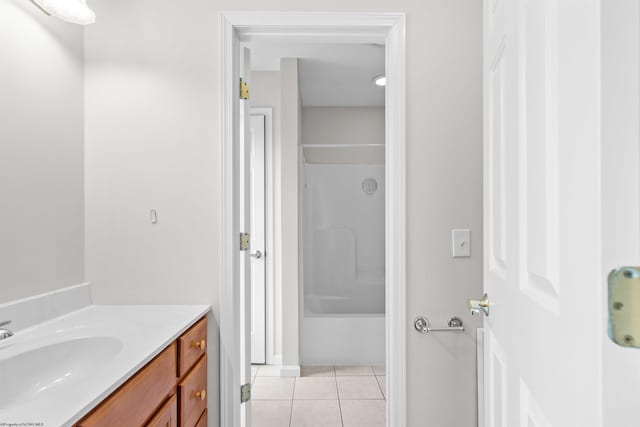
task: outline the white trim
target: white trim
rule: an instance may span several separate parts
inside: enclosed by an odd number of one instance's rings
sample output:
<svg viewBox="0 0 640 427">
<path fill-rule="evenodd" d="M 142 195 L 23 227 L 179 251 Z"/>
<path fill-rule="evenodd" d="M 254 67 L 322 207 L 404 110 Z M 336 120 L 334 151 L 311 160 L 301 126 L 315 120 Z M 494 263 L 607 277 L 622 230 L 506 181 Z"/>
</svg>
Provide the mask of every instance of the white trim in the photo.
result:
<svg viewBox="0 0 640 427">
<path fill-rule="evenodd" d="M 234 112 L 238 110 L 237 83 L 239 68 L 236 52 L 239 46 L 232 24 L 224 15 L 220 13 L 219 26 L 219 94 L 220 133 L 219 138 L 219 192 L 221 212 L 219 217 L 220 307 L 220 390 L 221 394 L 220 424 L 224 426 L 239 427 L 241 423 L 240 397 L 240 343 L 241 339 L 239 318 L 240 314 L 238 237 L 239 233 L 239 215 L 235 215 L 234 208 L 238 202 L 238 183 L 235 179 L 239 172 L 239 121 Z M 228 310 L 229 306 L 237 309 Z"/>
<path fill-rule="evenodd" d="M 262 12 L 220 12 L 220 21 L 220 145 L 221 246 L 220 251 L 221 272 L 220 279 L 220 385 L 221 425 L 228 427 L 240 427 L 239 381 L 240 359 L 238 352 L 240 333 L 233 321 L 237 315 L 233 310 L 237 305 L 234 288 L 238 287 L 237 241 L 237 220 L 233 219 L 234 195 L 234 143 L 237 139 L 233 112 L 237 102 L 236 92 L 237 59 L 239 42 L 257 39 L 265 40 L 292 39 L 307 43 L 386 43 L 386 74 L 388 79 L 386 95 L 386 203 L 386 356 L 388 393 L 387 416 L 389 427 L 406 427 L 406 196 L 405 159 L 406 146 L 405 133 L 405 15 L 401 13 L 344 13 Z"/>
<path fill-rule="evenodd" d="M 299 377 L 300 375 L 301 370 L 300 366 L 296 365 L 292 366 L 281 366 L 280 369 L 280 377 Z"/>
<path fill-rule="evenodd" d="M 377 148 L 381 148 L 385 147 L 385 144 L 301 144 L 300 147 L 305 148 L 373 148 L 371 147 Z"/>
<path fill-rule="evenodd" d="M 275 347 L 275 309 L 274 305 L 275 291 L 274 287 L 275 281 L 275 273 L 274 256 L 275 252 L 274 231 L 274 194 L 273 141 L 274 136 L 273 121 L 273 108 L 269 107 L 251 107 L 251 115 L 265 115 L 265 121 L 265 226 L 266 246 L 265 250 L 266 272 L 266 289 L 265 293 L 266 309 L 266 365 L 276 365 L 276 361 L 281 359 L 281 350 Z"/>
<path fill-rule="evenodd" d="M 476 367 L 477 371 L 477 384 L 478 404 L 477 408 L 478 412 L 478 427 L 484 427 L 485 423 L 484 406 L 484 332 L 484 328 L 477 328 L 476 339 L 476 345 L 477 363 Z"/>
</svg>

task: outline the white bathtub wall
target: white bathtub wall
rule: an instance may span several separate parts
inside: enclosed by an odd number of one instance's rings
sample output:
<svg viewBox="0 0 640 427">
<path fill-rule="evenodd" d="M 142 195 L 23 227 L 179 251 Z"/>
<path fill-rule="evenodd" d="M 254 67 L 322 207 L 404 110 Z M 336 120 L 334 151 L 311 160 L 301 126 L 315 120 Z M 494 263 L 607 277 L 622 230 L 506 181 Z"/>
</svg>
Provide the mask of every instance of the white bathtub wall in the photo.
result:
<svg viewBox="0 0 640 427">
<path fill-rule="evenodd" d="M 384 165 L 338 164 L 304 164 L 304 249 L 303 312 L 302 316 L 301 353 L 302 363 L 306 365 L 371 364 L 385 364 L 385 284 L 384 277 L 385 257 L 384 224 L 385 210 Z M 374 178 L 379 186 L 373 195 L 364 194 L 362 183 L 367 178 Z"/>
<path fill-rule="evenodd" d="M 385 365 L 385 318 L 383 314 L 376 316 L 305 317 L 302 323 L 301 348 L 301 356 L 302 364 L 308 366 L 353 365 Z"/>
<path fill-rule="evenodd" d="M 83 108 L 83 28 L 47 16 L 27 0 L 0 1 L 0 103 L 0 245 L 0 303 L 14 300 L 79 284 L 84 281 Z"/>
<path fill-rule="evenodd" d="M 305 174 L 304 213 L 304 273 L 303 290 L 305 305 L 304 309 L 305 317 L 315 314 L 343 314 L 384 313 L 384 281 L 385 245 L 384 236 L 385 210 L 384 165 L 363 165 L 305 164 L 304 169 Z M 377 182 L 377 190 L 372 196 L 364 193 L 362 183 L 370 177 Z M 314 304 L 309 301 L 316 298 L 323 300 L 323 304 Z"/>
</svg>

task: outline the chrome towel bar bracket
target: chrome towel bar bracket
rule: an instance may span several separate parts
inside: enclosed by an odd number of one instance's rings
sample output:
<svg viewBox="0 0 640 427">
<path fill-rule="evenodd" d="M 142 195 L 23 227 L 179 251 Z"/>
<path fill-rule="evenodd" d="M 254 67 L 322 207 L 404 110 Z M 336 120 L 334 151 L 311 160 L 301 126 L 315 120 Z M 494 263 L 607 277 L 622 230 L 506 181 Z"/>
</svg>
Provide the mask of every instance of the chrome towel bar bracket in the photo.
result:
<svg viewBox="0 0 640 427">
<path fill-rule="evenodd" d="M 430 323 L 428 319 L 424 317 L 420 316 L 415 319 L 414 324 L 415 329 L 419 332 L 423 333 L 438 332 L 464 332 L 465 328 L 461 319 L 457 317 L 453 317 L 448 320 L 448 327 L 444 327 L 436 328 L 430 327 Z"/>
</svg>

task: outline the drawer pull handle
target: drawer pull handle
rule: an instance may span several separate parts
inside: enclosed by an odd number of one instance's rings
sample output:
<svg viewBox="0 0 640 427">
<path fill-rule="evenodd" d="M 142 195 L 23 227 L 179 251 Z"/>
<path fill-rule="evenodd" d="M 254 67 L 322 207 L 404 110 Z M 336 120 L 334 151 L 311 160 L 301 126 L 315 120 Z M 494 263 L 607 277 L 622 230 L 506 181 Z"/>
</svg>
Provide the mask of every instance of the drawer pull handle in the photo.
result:
<svg viewBox="0 0 640 427">
<path fill-rule="evenodd" d="M 206 342 L 205 339 L 200 340 L 202 341 L 196 341 L 194 344 L 194 346 L 202 350 L 205 350 L 206 346 Z"/>
<path fill-rule="evenodd" d="M 206 396 L 206 390 L 204 390 L 196 392 L 195 396 L 201 400 L 205 400 Z"/>
</svg>

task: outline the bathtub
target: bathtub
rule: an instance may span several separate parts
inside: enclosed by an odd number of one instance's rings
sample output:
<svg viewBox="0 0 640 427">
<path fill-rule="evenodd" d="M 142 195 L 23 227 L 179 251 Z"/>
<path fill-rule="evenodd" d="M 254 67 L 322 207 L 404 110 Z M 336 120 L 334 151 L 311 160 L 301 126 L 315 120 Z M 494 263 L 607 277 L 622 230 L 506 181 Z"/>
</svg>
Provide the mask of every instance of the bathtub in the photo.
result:
<svg viewBox="0 0 640 427">
<path fill-rule="evenodd" d="M 301 361 L 303 365 L 384 365 L 385 357 L 385 329 L 384 294 L 376 300 L 364 301 L 360 298 L 321 296 L 306 296 L 304 305 L 305 309 L 301 321 Z M 377 309 L 382 305 L 382 310 Z"/>
</svg>

